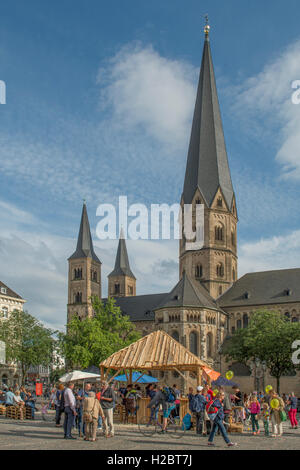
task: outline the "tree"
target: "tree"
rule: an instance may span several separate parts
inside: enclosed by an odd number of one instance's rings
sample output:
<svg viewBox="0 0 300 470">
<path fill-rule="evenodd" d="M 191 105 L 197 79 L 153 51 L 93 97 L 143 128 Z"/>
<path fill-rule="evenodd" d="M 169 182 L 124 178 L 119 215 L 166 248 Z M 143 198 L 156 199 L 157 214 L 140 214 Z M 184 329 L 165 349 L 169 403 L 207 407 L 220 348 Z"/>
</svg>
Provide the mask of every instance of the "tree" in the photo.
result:
<svg viewBox="0 0 300 470">
<path fill-rule="evenodd" d="M 293 352 L 292 345 L 295 340 L 300 339 L 300 324 L 287 321 L 283 314 L 271 311 L 261 310 L 254 313 L 251 318 L 248 327 L 236 331 L 224 347 L 222 352 L 226 357 L 245 364 L 249 361 L 254 361 L 258 359 L 262 362 L 264 361 L 270 372 L 270 374 L 276 378 L 278 393 L 280 390 L 280 378 L 284 375 L 300 367 L 292 363 L 292 356 Z"/>
<path fill-rule="evenodd" d="M 118 350 L 125 347 L 140 338 L 140 334 L 136 330 L 135 325 L 131 323 L 128 316 L 123 315 L 119 307 L 117 307 L 113 298 L 109 298 L 105 304 L 97 297 L 92 297 L 94 316 L 80 320 L 75 314 L 68 324 L 66 334 L 59 332 L 59 341 L 61 352 L 70 365 L 74 368 L 86 368 L 92 365 L 99 365 L 101 361 L 105 359 Z"/>
<path fill-rule="evenodd" d="M 53 337 L 55 331 L 46 328 L 35 318 L 27 312 L 16 310 L 9 314 L 8 319 L 1 318 L 0 339 L 6 343 L 6 361 L 19 364 L 22 375 L 22 383 L 24 384 L 26 375 L 30 367 L 40 365 L 49 366 L 52 361 L 55 342 Z"/>
</svg>

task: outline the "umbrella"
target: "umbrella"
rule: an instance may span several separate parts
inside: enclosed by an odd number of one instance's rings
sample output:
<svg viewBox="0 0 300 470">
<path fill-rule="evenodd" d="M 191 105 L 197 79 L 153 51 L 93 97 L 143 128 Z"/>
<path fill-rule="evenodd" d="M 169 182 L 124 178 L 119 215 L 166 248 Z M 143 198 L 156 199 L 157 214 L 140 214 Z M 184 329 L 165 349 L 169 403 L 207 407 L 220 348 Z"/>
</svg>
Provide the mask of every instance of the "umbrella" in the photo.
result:
<svg viewBox="0 0 300 470">
<path fill-rule="evenodd" d="M 132 375 L 132 382 L 135 383 L 135 382 L 142 383 L 151 383 L 158 382 L 158 379 L 155 378 L 151 376 L 145 375 L 144 374 L 141 378 L 141 373 L 137 372 L 133 372 Z M 113 380 L 121 382 L 127 382 L 127 378 L 125 374 L 124 374 L 114 378 Z"/>
<path fill-rule="evenodd" d="M 218 379 L 212 382 L 212 386 L 232 386 L 230 387 L 238 386 L 238 384 L 229 380 L 221 376 Z"/>
<path fill-rule="evenodd" d="M 68 373 L 67 373 L 60 378 L 59 381 L 64 383 L 69 382 L 71 382 L 79 380 L 93 379 L 100 378 L 100 375 L 76 370 Z"/>
</svg>

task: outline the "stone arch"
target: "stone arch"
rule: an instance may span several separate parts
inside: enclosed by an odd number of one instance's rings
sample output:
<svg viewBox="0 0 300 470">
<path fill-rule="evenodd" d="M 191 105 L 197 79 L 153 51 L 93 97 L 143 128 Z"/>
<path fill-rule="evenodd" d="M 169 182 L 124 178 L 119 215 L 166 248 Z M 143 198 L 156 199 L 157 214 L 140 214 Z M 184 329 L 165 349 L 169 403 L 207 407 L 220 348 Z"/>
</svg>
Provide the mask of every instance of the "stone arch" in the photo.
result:
<svg viewBox="0 0 300 470">
<path fill-rule="evenodd" d="M 178 343 L 179 341 L 179 332 L 177 330 L 173 330 L 171 334 L 172 338 L 176 340 Z"/>
<path fill-rule="evenodd" d="M 219 262 L 216 267 L 216 273 L 217 277 L 224 277 L 224 264 L 221 262 Z"/>
<path fill-rule="evenodd" d="M 224 241 L 225 233 L 224 226 L 223 224 L 219 222 L 215 227 L 215 241 Z"/>
</svg>

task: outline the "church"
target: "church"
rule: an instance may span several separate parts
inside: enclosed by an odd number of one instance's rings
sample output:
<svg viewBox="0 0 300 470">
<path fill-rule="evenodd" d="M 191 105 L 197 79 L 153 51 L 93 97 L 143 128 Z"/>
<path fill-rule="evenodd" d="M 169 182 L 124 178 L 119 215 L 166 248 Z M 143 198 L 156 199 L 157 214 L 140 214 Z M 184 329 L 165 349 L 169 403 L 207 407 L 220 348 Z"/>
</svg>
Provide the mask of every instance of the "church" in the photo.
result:
<svg viewBox="0 0 300 470">
<path fill-rule="evenodd" d="M 182 194 L 180 204 L 192 204 L 194 223 L 197 205 L 204 205 L 204 246 L 200 249 L 191 251 L 186 248 L 187 241 L 183 235 L 179 243 L 179 281 L 170 292 L 136 296 L 136 279 L 131 269 L 125 239 L 121 231 L 114 269 L 108 276 L 108 295 L 115 298 L 122 312 L 128 315 L 143 336 L 161 328 L 200 358 L 223 375 L 230 369 L 234 372 L 234 381 L 238 383 L 242 391 L 248 393 L 254 390 L 262 390 L 269 384 L 275 387 L 276 381 L 269 373 L 264 364 L 257 362 L 246 366 L 240 363 L 226 363 L 222 355 L 222 344 L 238 329 L 246 327 L 253 312 L 263 308 L 283 313 L 288 321 L 296 322 L 300 321 L 300 269 L 290 269 L 262 272 L 251 272 L 238 279 L 237 236 L 238 215 L 235 196 L 229 166 L 210 46 L 209 25 L 205 26 L 205 36 L 202 59 Z M 94 251 L 86 206 L 84 202 L 76 250 L 69 259 L 68 296 L 68 322 L 74 314 L 81 318 L 94 315 L 90 298 L 94 294 L 101 298 L 101 262 Z M 285 393 L 293 391 L 300 396 L 299 374 L 282 377 L 280 390 Z M 183 388 L 184 382 L 177 372 L 161 372 L 157 375 L 160 381 Z M 193 386 L 197 385 L 196 378 L 191 373 L 187 381 Z"/>
</svg>

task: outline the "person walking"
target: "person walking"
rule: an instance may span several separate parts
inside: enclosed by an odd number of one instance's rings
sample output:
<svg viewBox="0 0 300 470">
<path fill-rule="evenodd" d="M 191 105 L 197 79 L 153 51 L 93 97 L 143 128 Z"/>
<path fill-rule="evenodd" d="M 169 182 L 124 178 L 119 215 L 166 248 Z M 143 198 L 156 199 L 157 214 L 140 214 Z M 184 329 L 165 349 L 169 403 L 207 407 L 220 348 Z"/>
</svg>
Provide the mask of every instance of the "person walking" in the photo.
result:
<svg viewBox="0 0 300 470">
<path fill-rule="evenodd" d="M 102 384 L 100 403 L 102 407 L 105 419 L 103 419 L 104 434 L 106 438 L 114 437 L 114 430 L 113 415 L 114 397 L 114 393 L 110 386 L 109 388 L 108 382 L 104 381 Z"/>
<path fill-rule="evenodd" d="M 227 432 L 223 423 L 224 417 L 224 411 L 222 402 L 223 402 L 225 396 L 224 392 L 219 392 L 214 399 L 211 400 L 206 406 L 208 414 L 213 424 L 211 432 L 208 441 L 208 446 L 212 446 L 216 445 L 213 442 L 216 433 L 219 429 L 222 435 L 224 440 L 229 448 L 238 444 L 232 442 L 229 438 Z"/>
<path fill-rule="evenodd" d="M 76 416 L 76 401 L 75 397 L 73 393 L 74 385 L 74 383 L 68 383 L 68 384 L 64 392 L 64 410 L 65 414 L 64 425 L 64 438 L 67 439 L 76 439 L 71 433 L 74 421 L 74 417 Z"/>
<path fill-rule="evenodd" d="M 85 435 L 84 440 L 90 441 L 96 441 L 96 437 L 99 415 L 104 419 L 104 414 L 101 406 L 99 401 L 96 397 L 95 392 L 89 391 L 88 396 L 84 399 L 82 408 L 83 414 L 83 421 L 85 425 Z"/>
<path fill-rule="evenodd" d="M 298 427 L 298 422 L 296 418 L 297 412 L 297 408 L 298 400 L 295 396 L 294 392 L 292 392 L 291 395 L 287 401 L 288 413 L 291 425 L 291 429 L 297 429 Z"/>
<path fill-rule="evenodd" d="M 250 403 L 249 407 L 251 419 L 252 429 L 253 435 L 259 435 L 260 432 L 259 427 L 258 416 L 260 413 L 261 407 L 256 394 L 252 395 L 250 399 Z"/>
</svg>

